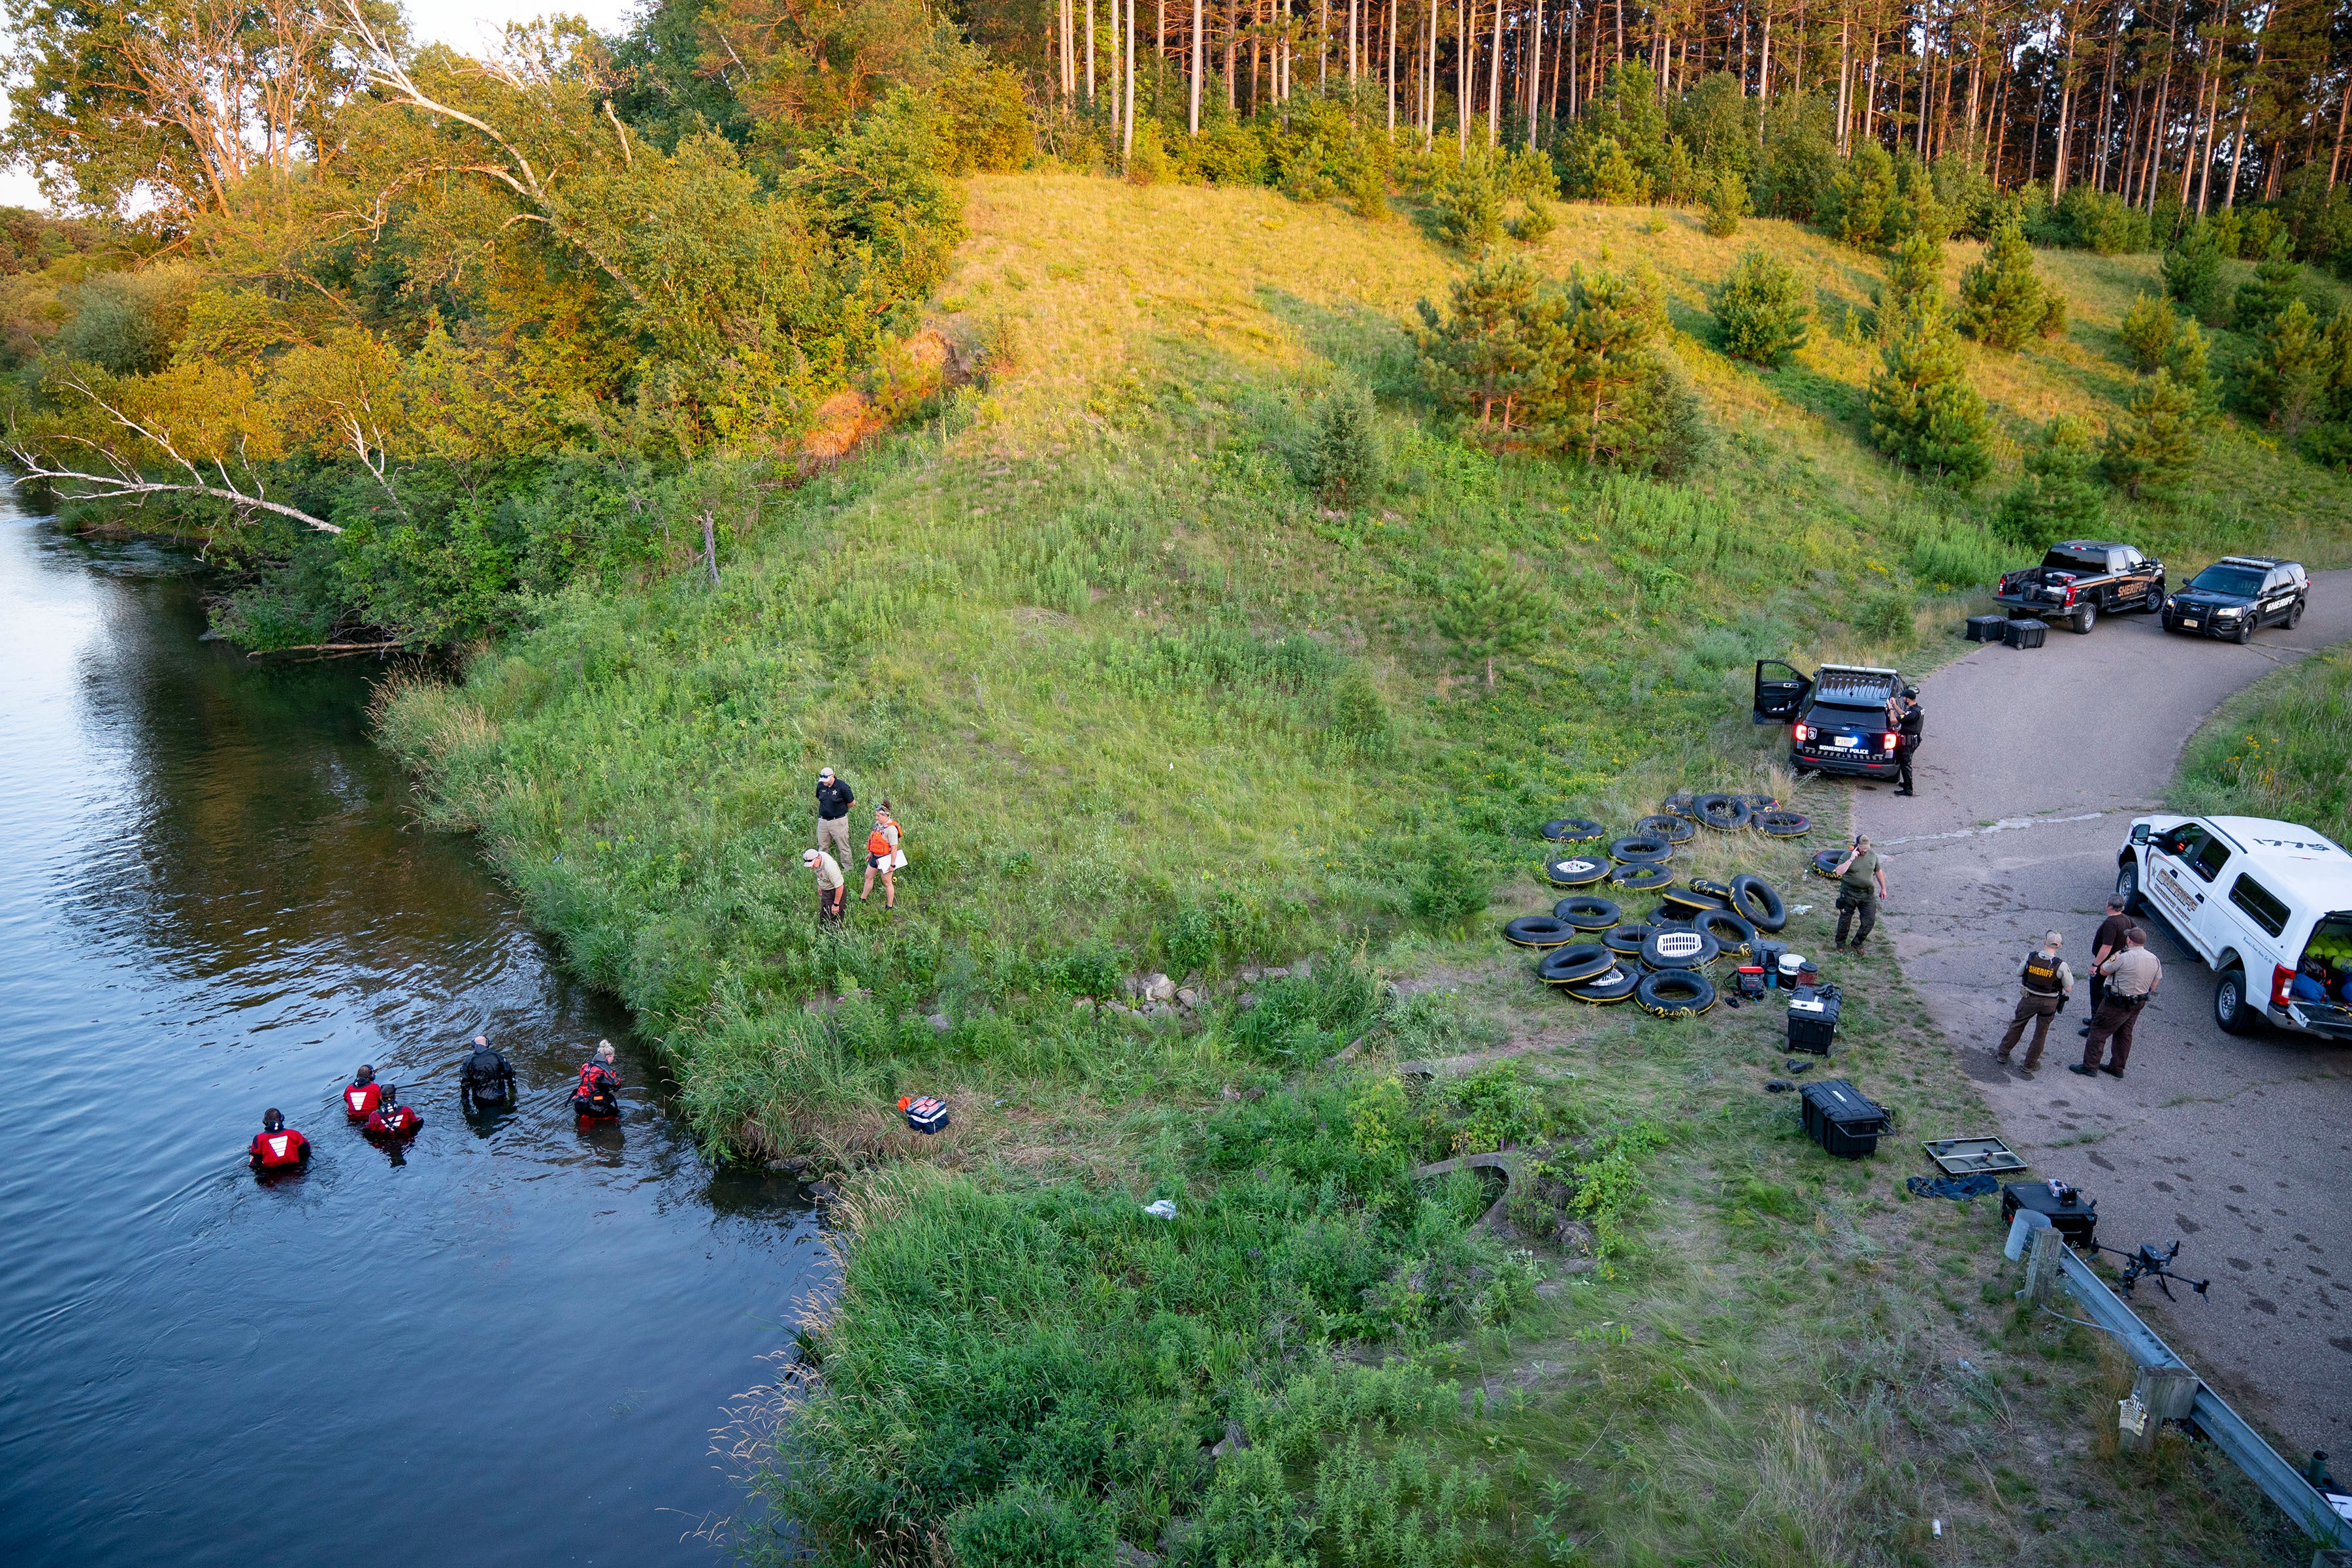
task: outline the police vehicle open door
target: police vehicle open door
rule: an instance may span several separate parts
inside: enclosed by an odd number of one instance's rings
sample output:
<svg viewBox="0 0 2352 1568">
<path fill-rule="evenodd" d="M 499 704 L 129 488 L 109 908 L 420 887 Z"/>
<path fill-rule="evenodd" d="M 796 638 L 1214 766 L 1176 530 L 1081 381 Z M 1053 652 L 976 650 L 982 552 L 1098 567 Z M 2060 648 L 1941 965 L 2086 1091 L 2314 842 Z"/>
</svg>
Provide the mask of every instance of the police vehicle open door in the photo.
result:
<svg viewBox="0 0 2352 1568">
<path fill-rule="evenodd" d="M 1815 682 L 1790 665 L 1780 660 L 1758 660 L 1755 667 L 1752 724 L 1788 723 L 1796 720 Z"/>
</svg>

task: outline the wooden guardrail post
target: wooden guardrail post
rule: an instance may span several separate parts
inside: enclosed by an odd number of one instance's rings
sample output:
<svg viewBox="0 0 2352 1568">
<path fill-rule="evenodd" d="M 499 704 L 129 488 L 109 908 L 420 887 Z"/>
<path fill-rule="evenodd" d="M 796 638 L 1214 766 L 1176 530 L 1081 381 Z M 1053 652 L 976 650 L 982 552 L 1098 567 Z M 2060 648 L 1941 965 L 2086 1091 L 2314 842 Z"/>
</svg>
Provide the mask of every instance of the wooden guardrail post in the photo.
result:
<svg viewBox="0 0 2352 1568">
<path fill-rule="evenodd" d="M 2130 1400 L 2124 1405 L 2126 1411 L 2136 1403 L 2140 1412 L 2138 1430 L 2125 1427 L 2120 1443 L 2126 1452 L 2143 1453 L 2152 1451 L 2164 1421 L 2189 1417 L 2200 1384 L 2196 1374 L 2186 1366 L 2150 1366 L 2138 1369 Z"/>
<path fill-rule="evenodd" d="M 2065 1245 L 2061 1233 L 2053 1227 L 2044 1226 L 2032 1229 L 2027 1242 L 2025 1289 L 2021 1293 L 2021 1299 L 2028 1308 L 2038 1308 L 2047 1303 L 2056 1288 L 2060 1273 L 2060 1258 Z"/>
</svg>

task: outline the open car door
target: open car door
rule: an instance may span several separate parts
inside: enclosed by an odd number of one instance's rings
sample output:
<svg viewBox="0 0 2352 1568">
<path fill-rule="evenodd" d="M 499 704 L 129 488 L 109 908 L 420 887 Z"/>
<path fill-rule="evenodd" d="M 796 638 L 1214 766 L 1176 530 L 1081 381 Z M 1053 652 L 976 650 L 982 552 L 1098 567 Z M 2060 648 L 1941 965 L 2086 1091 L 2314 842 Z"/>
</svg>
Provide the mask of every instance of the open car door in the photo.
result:
<svg viewBox="0 0 2352 1568">
<path fill-rule="evenodd" d="M 1756 724 L 1792 722 L 1801 710 L 1803 703 L 1814 682 L 1792 666 L 1779 660 L 1758 660 L 1755 667 L 1752 722 Z"/>
</svg>

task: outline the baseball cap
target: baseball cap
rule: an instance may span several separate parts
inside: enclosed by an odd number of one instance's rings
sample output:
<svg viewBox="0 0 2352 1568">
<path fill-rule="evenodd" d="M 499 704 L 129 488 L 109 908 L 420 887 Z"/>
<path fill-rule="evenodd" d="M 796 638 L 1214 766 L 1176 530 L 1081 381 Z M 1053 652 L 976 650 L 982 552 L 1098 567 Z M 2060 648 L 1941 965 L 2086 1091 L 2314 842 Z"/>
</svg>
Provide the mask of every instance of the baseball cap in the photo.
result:
<svg viewBox="0 0 2352 1568">
<path fill-rule="evenodd" d="M 820 781 L 831 780 L 835 776 L 834 771 L 829 767 L 821 768 L 817 776 Z"/>
<path fill-rule="evenodd" d="M 819 852 L 814 849 L 803 850 L 803 866 L 814 866 L 818 863 Z"/>
</svg>

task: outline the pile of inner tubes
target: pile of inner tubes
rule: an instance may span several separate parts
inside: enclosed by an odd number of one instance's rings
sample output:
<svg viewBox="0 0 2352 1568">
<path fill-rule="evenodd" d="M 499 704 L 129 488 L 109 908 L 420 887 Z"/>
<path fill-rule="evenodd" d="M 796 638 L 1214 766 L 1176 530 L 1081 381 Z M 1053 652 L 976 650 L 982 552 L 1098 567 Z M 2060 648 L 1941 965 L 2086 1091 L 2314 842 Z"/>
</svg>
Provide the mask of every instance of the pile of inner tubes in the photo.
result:
<svg viewBox="0 0 2352 1568">
<path fill-rule="evenodd" d="M 1810 819 L 1768 795 L 1678 794 L 1666 800 L 1663 812 L 1636 820 L 1632 833 L 1612 838 L 1604 823 L 1570 816 L 1545 823 L 1540 831 L 1547 843 L 1562 847 L 1542 866 L 1543 879 L 1566 891 L 1549 913 L 1519 916 L 1501 928 L 1506 941 L 1537 952 L 1536 976 L 1557 991 L 1592 1006 L 1632 1001 L 1661 1018 L 1693 1018 L 1713 1007 L 1717 993 L 1706 972 L 1726 955 L 1743 960 L 1763 933 L 1782 931 L 1790 915 L 1782 895 L 1760 877 L 1744 873 L 1727 881 L 1694 877 L 1677 886 L 1673 864 L 1680 848 L 1696 844 L 1703 828 L 1725 833 L 1748 827 L 1769 837 L 1798 837 L 1811 830 Z M 1622 895 L 1656 892 L 1661 901 L 1637 919 Z M 1826 851 L 1812 859 L 1812 870 L 1824 875 L 1843 851 Z"/>
</svg>

